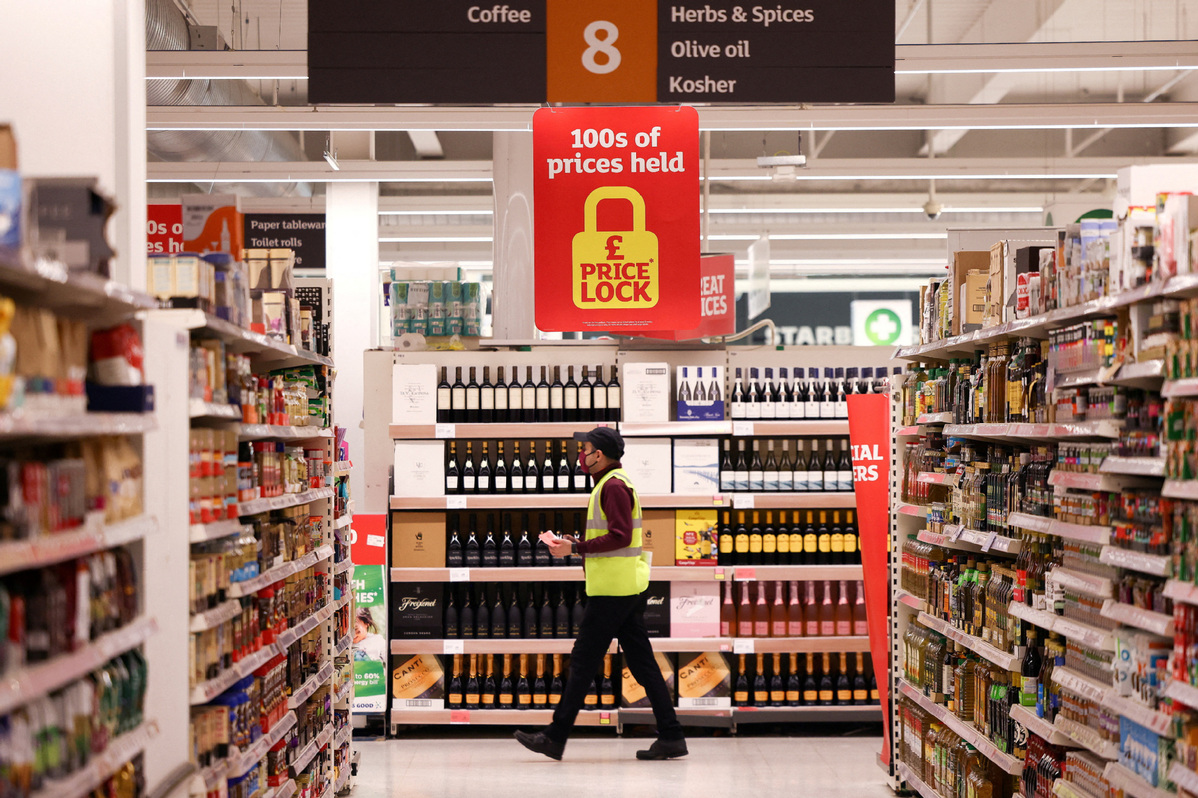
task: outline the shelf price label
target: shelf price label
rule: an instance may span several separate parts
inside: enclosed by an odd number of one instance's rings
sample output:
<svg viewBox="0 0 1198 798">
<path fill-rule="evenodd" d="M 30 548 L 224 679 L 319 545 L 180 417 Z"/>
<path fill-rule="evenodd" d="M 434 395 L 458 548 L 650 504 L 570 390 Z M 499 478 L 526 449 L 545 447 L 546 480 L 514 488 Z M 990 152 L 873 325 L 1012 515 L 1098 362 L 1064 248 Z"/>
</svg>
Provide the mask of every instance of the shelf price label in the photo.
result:
<svg viewBox="0 0 1198 798">
<path fill-rule="evenodd" d="M 470 723 L 470 710 L 450 710 L 450 724 L 454 725 Z"/>
<path fill-rule="evenodd" d="M 447 639 L 443 641 L 443 655 L 449 655 L 464 654 L 464 641 L 459 639 Z"/>
<path fill-rule="evenodd" d="M 456 432 L 456 425 L 451 423 L 439 423 L 435 425 L 434 436 L 438 439 L 453 439 L 457 437 Z"/>
<path fill-rule="evenodd" d="M 738 493 L 733 495 L 733 506 L 737 509 L 753 509 L 755 506 L 755 494 L 749 493 Z"/>
<path fill-rule="evenodd" d="M 610 725 L 611 721 L 611 712 L 601 712 L 599 720 L 600 725 Z"/>
<path fill-rule="evenodd" d="M 461 510 L 466 509 L 467 503 L 465 496 L 446 496 L 446 508 L 449 510 Z"/>
<path fill-rule="evenodd" d="M 991 531 L 984 542 L 981 547 L 981 552 L 989 552 L 991 548 L 997 540 L 998 535 L 997 531 Z"/>
<path fill-rule="evenodd" d="M 738 437 L 750 437 L 754 435 L 754 424 L 750 421 L 732 421 L 733 436 Z"/>
<path fill-rule="evenodd" d="M 470 568 L 451 568 L 449 571 L 449 582 L 470 582 Z"/>
<path fill-rule="evenodd" d="M 755 653 L 755 640 L 752 638 L 735 638 L 733 641 L 733 653 L 750 655 Z"/>
</svg>

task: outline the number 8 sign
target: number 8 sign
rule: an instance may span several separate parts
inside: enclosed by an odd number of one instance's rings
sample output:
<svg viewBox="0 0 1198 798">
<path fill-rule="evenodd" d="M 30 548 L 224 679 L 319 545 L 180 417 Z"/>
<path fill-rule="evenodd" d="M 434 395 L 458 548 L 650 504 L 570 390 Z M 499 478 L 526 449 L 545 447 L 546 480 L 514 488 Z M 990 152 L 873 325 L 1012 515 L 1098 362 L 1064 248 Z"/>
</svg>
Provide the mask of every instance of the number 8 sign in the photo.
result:
<svg viewBox="0 0 1198 798">
<path fill-rule="evenodd" d="M 549 0 L 547 4 L 547 101 L 554 102 L 637 103 L 657 101 L 657 4 L 636 0 L 593 0 L 585 3 L 574 0 Z"/>
</svg>

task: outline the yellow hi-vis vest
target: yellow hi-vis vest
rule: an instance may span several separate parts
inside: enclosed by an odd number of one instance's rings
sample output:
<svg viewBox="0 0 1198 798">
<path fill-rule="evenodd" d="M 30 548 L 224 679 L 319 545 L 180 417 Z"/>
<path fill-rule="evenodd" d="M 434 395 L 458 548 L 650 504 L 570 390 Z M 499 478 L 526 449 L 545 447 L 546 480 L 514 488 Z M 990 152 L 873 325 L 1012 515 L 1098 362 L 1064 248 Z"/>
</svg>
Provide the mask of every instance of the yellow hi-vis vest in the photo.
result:
<svg viewBox="0 0 1198 798">
<path fill-rule="evenodd" d="M 629 546 L 612 551 L 586 555 L 585 562 L 586 589 L 588 595 L 625 596 L 641 594 L 648 588 L 650 569 L 649 553 L 642 551 L 642 512 L 638 495 L 625 471 L 614 468 L 603 476 L 593 490 L 589 499 L 585 540 L 592 540 L 608 533 L 608 524 L 600 498 L 604 486 L 609 479 L 615 478 L 624 482 L 632 495 L 632 536 Z"/>
</svg>

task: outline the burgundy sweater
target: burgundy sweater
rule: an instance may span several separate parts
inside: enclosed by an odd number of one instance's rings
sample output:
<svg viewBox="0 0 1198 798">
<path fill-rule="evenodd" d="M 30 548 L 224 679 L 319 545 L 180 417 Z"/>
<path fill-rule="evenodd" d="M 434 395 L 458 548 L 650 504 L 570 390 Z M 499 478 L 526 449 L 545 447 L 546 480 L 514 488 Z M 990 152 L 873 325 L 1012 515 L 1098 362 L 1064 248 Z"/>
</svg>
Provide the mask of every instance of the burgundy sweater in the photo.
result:
<svg viewBox="0 0 1198 798">
<path fill-rule="evenodd" d="M 613 478 L 604 484 L 600 498 L 601 506 L 607 518 L 608 530 L 606 534 L 588 541 L 581 539 L 575 545 L 576 552 L 582 555 L 603 553 L 627 547 L 631 544 L 633 496 L 627 485 L 621 479 Z M 597 484 L 608 471 L 620 468 L 621 464 L 617 462 L 607 469 L 591 474 Z"/>
</svg>

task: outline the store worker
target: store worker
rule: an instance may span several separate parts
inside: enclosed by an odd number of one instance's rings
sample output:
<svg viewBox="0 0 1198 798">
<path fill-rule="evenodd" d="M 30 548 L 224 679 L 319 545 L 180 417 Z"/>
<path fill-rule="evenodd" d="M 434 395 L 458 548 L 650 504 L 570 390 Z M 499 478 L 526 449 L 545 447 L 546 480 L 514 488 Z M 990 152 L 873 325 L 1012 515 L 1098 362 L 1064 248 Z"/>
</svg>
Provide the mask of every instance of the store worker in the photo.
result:
<svg viewBox="0 0 1198 798">
<path fill-rule="evenodd" d="M 642 511 L 636 491 L 619 461 L 625 449 L 622 437 L 613 428 L 601 427 L 573 436 L 580 442 L 579 459 L 582 470 L 592 476 L 595 486 L 589 498 L 585 540 L 551 535 L 545 538 L 553 557 L 580 554 L 584 559 L 587 602 L 578 637 L 573 646 L 568 679 L 550 725 L 538 733 L 516 732 L 516 737 L 526 748 L 561 761 L 566 742 L 613 638 L 618 639 L 631 674 L 644 689 L 654 711 L 659 737 L 648 750 L 637 751 L 637 759 L 667 759 L 685 756 L 688 750 L 670 693 L 657 664 L 644 621 L 650 569 L 648 556 L 642 553 Z"/>
</svg>

